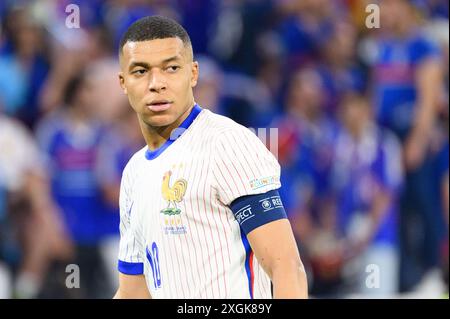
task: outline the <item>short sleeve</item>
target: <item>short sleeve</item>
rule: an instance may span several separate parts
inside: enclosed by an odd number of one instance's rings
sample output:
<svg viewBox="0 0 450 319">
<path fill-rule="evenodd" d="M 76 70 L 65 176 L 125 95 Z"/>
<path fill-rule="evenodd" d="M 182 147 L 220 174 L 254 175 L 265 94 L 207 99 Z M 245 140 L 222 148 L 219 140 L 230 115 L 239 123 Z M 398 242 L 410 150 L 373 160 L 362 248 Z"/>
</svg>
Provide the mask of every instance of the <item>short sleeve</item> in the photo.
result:
<svg viewBox="0 0 450 319">
<path fill-rule="evenodd" d="M 214 165 L 213 172 L 218 199 L 225 205 L 230 205 L 234 200 L 243 196 L 261 194 L 277 189 L 281 188 L 280 177 L 280 166 L 276 158 L 267 148 L 255 134 L 245 127 L 237 127 L 237 128 L 223 132 L 218 136 L 214 154 Z"/>
<path fill-rule="evenodd" d="M 132 275 L 136 275 L 143 274 L 143 260 L 142 255 L 143 239 L 138 228 L 138 224 L 135 220 L 136 216 L 134 215 L 135 209 L 133 200 L 131 196 L 131 182 L 127 172 L 128 165 L 125 169 L 121 182 L 119 203 L 120 205 L 120 234 L 119 257 L 118 268 L 121 273 Z"/>
</svg>

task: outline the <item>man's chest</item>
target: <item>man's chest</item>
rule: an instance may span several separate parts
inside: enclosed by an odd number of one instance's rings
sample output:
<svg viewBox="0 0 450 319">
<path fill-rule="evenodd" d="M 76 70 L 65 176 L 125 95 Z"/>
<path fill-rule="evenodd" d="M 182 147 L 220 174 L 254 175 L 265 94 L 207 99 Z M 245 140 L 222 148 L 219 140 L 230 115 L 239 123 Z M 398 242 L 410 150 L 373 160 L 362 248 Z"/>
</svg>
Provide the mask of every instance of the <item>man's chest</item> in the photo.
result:
<svg viewBox="0 0 450 319">
<path fill-rule="evenodd" d="M 137 180 L 133 188 L 133 204 L 138 212 L 138 216 L 145 234 L 161 234 L 167 236 L 173 236 L 186 234 L 196 227 L 206 222 L 209 218 L 214 218 L 210 215 L 214 210 L 217 204 L 215 191 L 212 180 L 212 176 L 208 168 L 209 164 L 201 159 L 186 155 L 182 158 L 162 161 L 157 165 L 150 165 L 142 168 L 142 173 Z"/>
</svg>

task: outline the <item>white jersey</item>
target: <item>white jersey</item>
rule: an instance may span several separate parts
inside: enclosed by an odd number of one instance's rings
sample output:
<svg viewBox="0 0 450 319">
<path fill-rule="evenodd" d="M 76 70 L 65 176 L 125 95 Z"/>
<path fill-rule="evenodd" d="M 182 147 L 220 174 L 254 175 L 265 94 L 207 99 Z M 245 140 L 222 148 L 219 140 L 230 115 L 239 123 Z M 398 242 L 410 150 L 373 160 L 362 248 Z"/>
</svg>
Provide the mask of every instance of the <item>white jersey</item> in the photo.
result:
<svg viewBox="0 0 450 319">
<path fill-rule="evenodd" d="M 136 153 L 131 159 L 124 170 L 121 184 L 120 207 L 121 222 L 120 226 L 121 238 L 119 256 L 119 271 L 128 274 L 144 274 L 152 298 L 272 298 L 269 278 L 255 257 L 246 238 L 228 205 L 238 198 L 246 195 L 261 194 L 280 187 L 280 166 L 275 158 L 258 138 L 248 129 L 227 118 L 196 106 L 190 115 L 179 128 L 180 137 L 168 143 L 155 152 L 149 152 L 146 147 Z"/>
</svg>

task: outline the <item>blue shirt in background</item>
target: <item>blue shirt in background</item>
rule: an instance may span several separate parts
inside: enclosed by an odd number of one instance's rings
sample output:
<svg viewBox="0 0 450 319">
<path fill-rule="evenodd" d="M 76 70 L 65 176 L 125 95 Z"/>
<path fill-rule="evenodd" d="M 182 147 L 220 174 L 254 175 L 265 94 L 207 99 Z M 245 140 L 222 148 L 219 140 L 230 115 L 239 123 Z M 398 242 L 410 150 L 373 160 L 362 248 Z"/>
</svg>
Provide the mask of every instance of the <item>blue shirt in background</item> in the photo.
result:
<svg viewBox="0 0 450 319">
<path fill-rule="evenodd" d="M 373 92 L 376 116 L 378 123 L 390 129 L 394 132 L 403 140 L 410 130 L 413 120 L 417 101 L 416 72 L 419 65 L 427 59 L 438 59 L 440 55 L 438 47 L 429 40 L 419 33 L 411 33 L 410 37 L 403 39 L 384 39 L 379 42 L 378 47 L 378 56 L 374 66 L 373 82 L 374 84 Z"/>
<path fill-rule="evenodd" d="M 349 235 L 351 224 L 357 214 L 367 215 L 373 207 L 375 190 L 380 188 L 391 196 L 391 203 L 384 213 L 384 217 L 374 238 L 374 242 L 379 243 L 397 244 L 397 217 L 398 211 L 395 203 L 402 181 L 402 174 L 400 154 L 400 145 L 396 137 L 392 134 L 375 127 L 370 127 L 360 141 L 356 142 L 343 128 L 334 143 L 334 157 L 331 182 L 331 186 L 337 205 L 337 219 L 339 230 L 345 236 Z"/>
<path fill-rule="evenodd" d="M 95 122 L 91 122 L 82 130 L 74 131 L 65 113 L 61 113 L 45 120 L 40 125 L 38 131 L 38 138 L 41 146 L 48 156 L 52 180 L 52 192 L 54 199 L 60 208 L 68 229 L 74 241 L 79 244 L 95 244 L 105 236 L 114 233 L 118 234 L 119 214 L 110 214 L 103 198 L 96 174 L 98 147 L 103 131 L 102 127 Z"/>
</svg>

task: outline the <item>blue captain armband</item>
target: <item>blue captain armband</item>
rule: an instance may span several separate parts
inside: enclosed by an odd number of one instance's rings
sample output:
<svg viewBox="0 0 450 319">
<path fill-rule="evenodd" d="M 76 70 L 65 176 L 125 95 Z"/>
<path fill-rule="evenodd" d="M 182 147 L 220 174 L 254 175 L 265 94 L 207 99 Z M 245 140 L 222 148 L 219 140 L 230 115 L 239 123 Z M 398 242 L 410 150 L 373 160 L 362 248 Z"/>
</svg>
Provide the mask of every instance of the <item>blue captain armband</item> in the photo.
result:
<svg viewBox="0 0 450 319">
<path fill-rule="evenodd" d="M 238 222 L 245 234 L 247 234 L 256 228 L 263 225 L 276 220 L 287 218 L 286 213 L 279 194 L 278 190 L 273 190 L 266 193 L 241 197 L 233 201 L 230 205 L 230 207 Z"/>
</svg>

